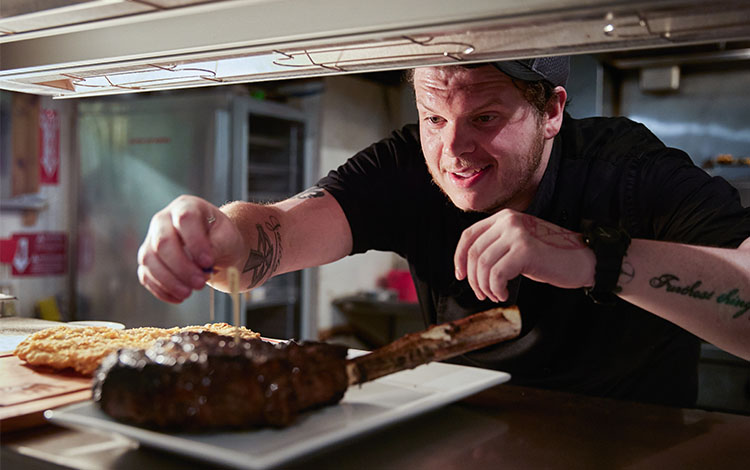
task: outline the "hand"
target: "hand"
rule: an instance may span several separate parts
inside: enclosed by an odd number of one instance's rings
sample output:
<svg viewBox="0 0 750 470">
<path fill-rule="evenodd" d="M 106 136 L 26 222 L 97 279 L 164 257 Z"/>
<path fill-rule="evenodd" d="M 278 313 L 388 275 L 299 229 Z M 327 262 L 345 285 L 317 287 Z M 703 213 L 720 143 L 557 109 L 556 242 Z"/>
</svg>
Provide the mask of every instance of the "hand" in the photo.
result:
<svg viewBox="0 0 750 470">
<path fill-rule="evenodd" d="M 466 278 L 479 300 L 488 298 L 496 302 L 508 301 L 507 282 L 519 275 L 564 288 L 575 288 L 593 285 L 595 262 L 594 253 L 585 246 L 579 234 L 529 215 L 508 209 L 504 209 L 466 229 L 459 240 L 454 257 L 456 278 L 460 280 Z"/>
<path fill-rule="evenodd" d="M 204 200 L 193 196 L 180 196 L 159 212 L 153 216 L 145 239 L 138 251 L 138 276 L 141 284 L 160 300 L 173 303 L 180 303 L 190 296 L 193 290 L 199 290 L 203 288 L 211 273 L 218 266 L 228 266 L 239 257 L 242 250 L 243 240 L 236 226 L 219 208 Z"/>
</svg>

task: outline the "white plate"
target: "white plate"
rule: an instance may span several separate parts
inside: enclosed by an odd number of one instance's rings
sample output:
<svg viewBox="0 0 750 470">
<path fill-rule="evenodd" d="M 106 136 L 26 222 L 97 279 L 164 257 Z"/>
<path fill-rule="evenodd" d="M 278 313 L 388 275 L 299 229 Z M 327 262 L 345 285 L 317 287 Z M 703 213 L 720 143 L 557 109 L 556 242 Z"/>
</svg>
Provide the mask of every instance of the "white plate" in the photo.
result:
<svg viewBox="0 0 750 470">
<path fill-rule="evenodd" d="M 88 326 L 103 327 L 107 327 L 115 329 L 124 329 L 125 325 L 121 323 L 108 321 L 103 321 L 86 320 L 82 321 L 75 321 L 67 322 L 66 325 L 75 326 Z"/>
<path fill-rule="evenodd" d="M 440 363 L 433 363 L 393 374 L 359 386 L 351 386 L 339 404 L 301 414 L 293 425 L 283 429 L 264 428 L 255 430 L 198 434 L 166 434 L 120 423 L 107 416 L 92 401 L 46 412 L 45 417 L 57 424 L 85 430 L 96 429 L 121 434 L 145 445 L 210 462 L 242 469 L 259 470 L 282 464 L 291 460 L 353 437 L 437 408 L 508 380 L 511 376 L 504 372 Z"/>
<path fill-rule="evenodd" d="M 4 353 L 9 352 L 13 352 L 16 348 L 28 335 L 0 335 L 0 352 Z"/>
</svg>

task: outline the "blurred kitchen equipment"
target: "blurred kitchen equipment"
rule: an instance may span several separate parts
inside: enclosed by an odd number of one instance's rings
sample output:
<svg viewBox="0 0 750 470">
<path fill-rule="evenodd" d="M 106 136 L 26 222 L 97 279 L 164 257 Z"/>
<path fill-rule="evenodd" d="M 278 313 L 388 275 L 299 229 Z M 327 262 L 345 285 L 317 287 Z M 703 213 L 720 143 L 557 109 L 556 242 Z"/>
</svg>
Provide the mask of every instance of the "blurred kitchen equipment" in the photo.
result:
<svg viewBox="0 0 750 470">
<path fill-rule="evenodd" d="M 161 302 L 140 285 L 133 271 L 133 263 L 152 216 L 180 194 L 195 194 L 219 206 L 229 200 L 269 201 L 286 198 L 312 185 L 313 170 L 307 152 L 305 115 L 297 110 L 275 103 L 258 101 L 240 94 L 240 90 L 227 87 L 178 95 L 113 97 L 79 102 L 77 121 L 80 152 L 77 235 L 80 259 L 92 260 L 79 265 L 75 273 L 76 298 L 80 299 L 77 320 L 101 320 L 104 311 L 107 319 L 133 325 L 170 326 L 214 322 L 232 322 L 233 312 L 229 296 L 217 295 L 212 301 L 209 287 L 195 292 L 180 305 Z M 307 300 L 310 272 L 284 274 L 271 279 L 265 286 L 268 294 L 265 299 L 240 299 L 240 324 L 271 337 L 310 338 L 314 327 L 305 322 L 312 316 L 306 312 L 315 303 Z M 211 319 L 209 302 L 215 306 L 215 318 Z M 245 317 L 258 321 L 249 326 Z"/>
<path fill-rule="evenodd" d="M 383 285 L 386 289 L 390 289 L 396 292 L 398 297 L 398 300 L 403 302 L 416 303 L 418 300 L 415 286 L 409 270 L 403 269 L 393 269 L 387 273 L 385 277 L 382 281 Z"/>
<path fill-rule="evenodd" d="M 9 284 L 0 284 L 0 317 L 11 317 L 16 315 L 17 313 L 15 302 L 18 298 L 12 294 L 12 286 Z"/>
</svg>

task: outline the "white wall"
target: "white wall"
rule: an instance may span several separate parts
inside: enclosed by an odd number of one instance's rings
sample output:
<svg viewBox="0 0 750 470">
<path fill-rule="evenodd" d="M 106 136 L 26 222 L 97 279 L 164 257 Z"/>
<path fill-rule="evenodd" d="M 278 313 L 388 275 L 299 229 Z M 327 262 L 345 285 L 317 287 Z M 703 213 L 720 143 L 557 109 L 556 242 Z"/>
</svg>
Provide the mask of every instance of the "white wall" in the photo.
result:
<svg viewBox="0 0 750 470">
<path fill-rule="evenodd" d="M 412 119 L 413 104 L 408 97 L 408 91 L 383 85 L 354 76 L 327 77 L 321 105 L 319 176 L 323 176 L 360 150 L 385 137 L 392 131 Z M 318 330 L 324 330 L 344 320 L 331 304 L 335 298 L 375 288 L 377 279 L 402 262 L 395 254 L 372 252 L 348 257 L 319 269 L 319 287 L 317 313 Z"/>
<path fill-rule="evenodd" d="M 39 195 L 46 199 L 48 204 L 47 208 L 38 212 L 37 220 L 31 225 L 23 225 L 22 212 L 7 210 L 0 211 L 0 238 L 7 239 L 14 234 L 49 231 L 67 233 L 68 239 L 67 255 L 70 262 L 71 251 L 70 210 L 71 172 L 75 163 L 72 159 L 71 151 L 72 147 L 74 107 L 72 102 L 63 100 L 54 100 L 44 96 L 40 101 L 40 108 L 57 111 L 60 124 L 60 155 L 59 184 L 51 185 L 40 185 Z M 10 264 L 0 264 L 0 284 L 9 285 L 13 293 L 19 300 L 15 302 L 17 316 L 34 317 L 36 303 L 40 300 L 52 297 L 58 298 L 58 306 L 64 314 L 69 300 L 69 273 L 62 275 L 32 276 L 25 277 L 13 276 Z"/>
</svg>

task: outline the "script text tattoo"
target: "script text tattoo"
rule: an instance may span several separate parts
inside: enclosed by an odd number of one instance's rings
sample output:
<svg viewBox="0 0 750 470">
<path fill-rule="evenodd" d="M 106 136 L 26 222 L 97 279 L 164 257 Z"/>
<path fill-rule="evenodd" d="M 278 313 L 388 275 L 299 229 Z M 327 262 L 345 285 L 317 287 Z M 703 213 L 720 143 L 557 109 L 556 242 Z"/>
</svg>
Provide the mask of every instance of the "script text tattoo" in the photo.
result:
<svg viewBox="0 0 750 470">
<path fill-rule="evenodd" d="M 747 313 L 750 308 L 750 300 L 745 300 L 746 297 L 741 296 L 738 288 L 729 288 L 721 289 L 718 295 L 716 290 L 703 288 L 703 281 L 699 280 L 691 283 L 681 283 L 679 277 L 673 274 L 667 273 L 654 277 L 649 282 L 650 286 L 655 289 L 665 288 L 666 292 L 689 297 L 704 301 L 714 301 L 719 304 L 731 306 L 739 309 L 732 316 L 732 318 L 737 318 Z"/>
</svg>

